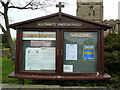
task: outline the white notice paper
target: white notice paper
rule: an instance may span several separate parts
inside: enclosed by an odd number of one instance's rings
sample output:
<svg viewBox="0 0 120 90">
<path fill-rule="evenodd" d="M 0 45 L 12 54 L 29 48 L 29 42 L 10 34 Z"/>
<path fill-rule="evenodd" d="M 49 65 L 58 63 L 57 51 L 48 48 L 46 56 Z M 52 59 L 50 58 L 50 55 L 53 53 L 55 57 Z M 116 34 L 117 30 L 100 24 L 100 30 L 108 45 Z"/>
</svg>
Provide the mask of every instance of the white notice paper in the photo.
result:
<svg viewBox="0 0 120 90">
<path fill-rule="evenodd" d="M 65 72 L 73 72 L 73 65 L 64 65 L 63 70 Z"/>
<path fill-rule="evenodd" d="M 66 60 L 77 60 L 77 44 L 66 44 Z"/>
<path fill-rule="evenodd" d="M 42 57 L 41 70 L 55 70 L 55 48 L 53 47 L 47 48 L 49 47 L 45 48 L 42 48 Z"/>
<path fill-rule="evenodd" d="M 40 70 L 41 68 L 40 62 L 41 63 L 43 62 L 39 59 L 42 55 L 42 53 L 41 48 L 27 48 L 26 50 L 25 63 L 25 70 Z"/>
<path fill-rule="evenodd" d="M 47 70 L 55 70 L 55 47 L 48 47 L 34 48 L 33 48 L 30 47 L 26 49 L 26 53 L 25 64 L 25 70 L 44 70 L 42 71 Z"/>
</svg>

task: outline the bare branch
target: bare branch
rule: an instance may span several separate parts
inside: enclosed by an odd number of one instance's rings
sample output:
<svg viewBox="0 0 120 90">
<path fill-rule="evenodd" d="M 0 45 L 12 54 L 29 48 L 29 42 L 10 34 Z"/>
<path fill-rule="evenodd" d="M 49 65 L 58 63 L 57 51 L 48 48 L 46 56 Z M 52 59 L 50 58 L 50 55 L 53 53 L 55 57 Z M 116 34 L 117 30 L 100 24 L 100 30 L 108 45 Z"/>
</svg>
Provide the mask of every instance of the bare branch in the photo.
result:
<svg viewBox="0 0 120 90">
<path fill-rule="evenodd" d="M 7 5 L 9 4 L 11 0 L 7 0 L 6 6 Z"/>
<path fill-rule="evenodd" d="M 49 1 L 45 0 L 47 1 L 39 1 L 31 0 L 31 1 L 27 3 L 27 1 L 25 6 L 16 6 L 11 3 L 11 6 L 7 7 L 10 8 L 23 9 L 33 9 L 31 10 L 40 9 L 44 9 L 48 7 L 53 6 L 55 2 L 55 0 L 53 2 Z"/>
<path fill-rule="evenodd" d="M 34 10 L 34 8 L 30 7 L 22 7 L 14 6 L 10 6 L 7 8 L 11 8 L 22 9 L 30 9 Z"/>
<path fill-rule="evenodd" d="M 24 7 L 28 7 L 27 6 L 31 5 L 31 3 L 35 0 L 31 0 L 29 3 L 24 6 Z"/>
<path fill-rule="evenodd" d="M 0 14 L 3 15 L 5 14 L 0 11 Z"/>
<path fill-rule="evenodd" d="M 3 33 L 6 33 L 6 30 L 5 29 L 1 24 L 0 22 L 0 28 L 1 28 Z"/>
<path fill-rule="evenodd" d="M 0 4 L 1 3 L 4 1 L 0 0 Z"/>
<path fill-rule="evenodd" d="M 12 6 L 7 7 L 10 8 L 22 9 L 33 9 L 31 10 L 37 9 L 32 7 L 32 2 L 35 0 L 32 0 L 24 6 L 23 7 L 17 6 L 15 6 L 11 3 Z"/>
<path fill-rule="evenodd" d="M 0 2 L 2 5 L 3 7 L 5 3 L 2 1 L 0 1 Z"/>
</svg>

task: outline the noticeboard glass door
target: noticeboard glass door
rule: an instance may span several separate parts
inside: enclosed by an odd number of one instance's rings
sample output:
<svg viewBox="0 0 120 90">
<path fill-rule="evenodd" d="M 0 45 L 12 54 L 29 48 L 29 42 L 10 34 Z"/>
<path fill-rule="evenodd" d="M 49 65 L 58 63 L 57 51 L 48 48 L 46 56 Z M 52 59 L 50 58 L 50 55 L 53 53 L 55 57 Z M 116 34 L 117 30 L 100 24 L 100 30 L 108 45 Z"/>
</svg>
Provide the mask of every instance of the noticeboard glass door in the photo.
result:
<svg viewBox="0 0 120 90">
<path fill-rule="evenodd" d="M 64 55 L 63 68 L 63 72 L 68 72 L 66 73 L 73 72 L 97 72 L 98 55 L 98 37 L 97 32 L 64 32 Z"/>
<path fill-rule="evenodd" d="M 22 69 L 28 71 L 55 71 L 56 67 L 56 32 L 49 32 L 33 31 L 23 31 L 22 46 L 23 47 L 22 50 L 22 67 L 23 65 Z"/>
</svg>

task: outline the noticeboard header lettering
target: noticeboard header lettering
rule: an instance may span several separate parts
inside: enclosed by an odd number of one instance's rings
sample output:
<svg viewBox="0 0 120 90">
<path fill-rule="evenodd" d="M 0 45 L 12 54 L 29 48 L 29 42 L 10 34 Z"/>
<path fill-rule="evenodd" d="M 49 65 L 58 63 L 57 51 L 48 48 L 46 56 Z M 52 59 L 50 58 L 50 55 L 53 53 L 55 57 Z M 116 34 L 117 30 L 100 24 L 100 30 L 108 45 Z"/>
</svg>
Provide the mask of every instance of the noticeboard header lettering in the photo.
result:
<svg viewBox="0 0 120 90">
<path fill-rule="evenodd" d="M 81 26 L 81 23 L 48 23 L 44 22 L 46 23 L 38 23 L 38 26 L 70 26 L 68 27 L 74 26 L 78 27 Z"/>
</svg>

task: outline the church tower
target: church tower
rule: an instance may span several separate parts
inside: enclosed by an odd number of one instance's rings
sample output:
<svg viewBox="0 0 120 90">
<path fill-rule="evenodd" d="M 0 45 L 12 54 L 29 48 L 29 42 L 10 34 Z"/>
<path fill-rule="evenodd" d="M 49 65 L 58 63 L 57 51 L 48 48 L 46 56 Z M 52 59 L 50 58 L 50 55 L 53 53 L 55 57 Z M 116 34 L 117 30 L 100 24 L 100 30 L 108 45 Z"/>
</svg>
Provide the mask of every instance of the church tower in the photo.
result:
<svg viewBox="0 0 120 90">
<path fill-rule="evenodd" d="M 100 22 L 103 21 L 103 0 L 77 0 L 77 11 L 76 12 L 77 16 L 83 18 L 91 20 Z"/>
</svg>

